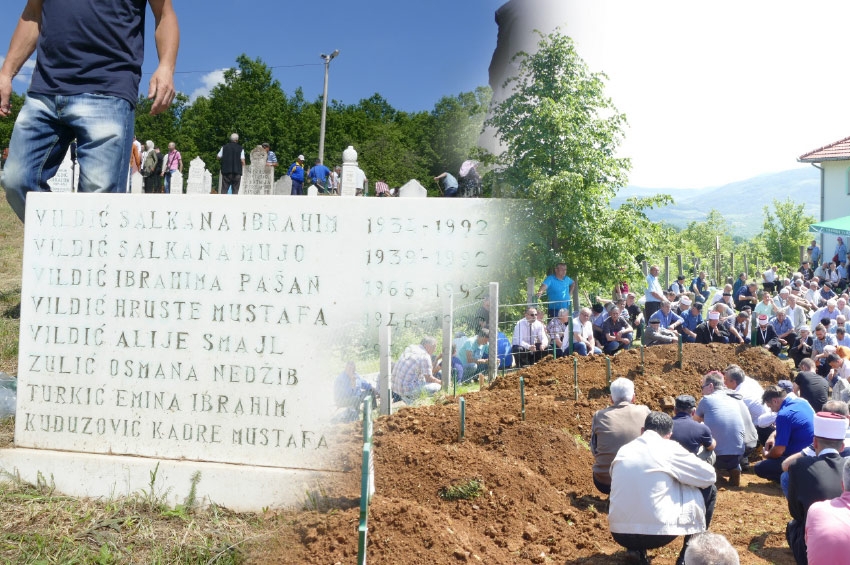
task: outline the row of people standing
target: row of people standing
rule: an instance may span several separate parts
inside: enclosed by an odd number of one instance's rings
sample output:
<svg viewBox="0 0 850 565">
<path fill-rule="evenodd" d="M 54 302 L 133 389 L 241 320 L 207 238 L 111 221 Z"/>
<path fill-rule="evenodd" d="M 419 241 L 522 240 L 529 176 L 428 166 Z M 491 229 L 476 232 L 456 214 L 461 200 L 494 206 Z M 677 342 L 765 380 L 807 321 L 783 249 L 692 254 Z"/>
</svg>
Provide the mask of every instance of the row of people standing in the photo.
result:
<svg viewBox="0 0 850 565">
<path fill-rule="evenodd" d="M 138 162 L 140 172 L 143 178 L 143 189 L 145 193 L 170 193 L 172 175 L 178 172 L 183 173 L 183 162 L 181 153 L 177 150 L 175 142 L 169 142 L 167 153 L 163 154 L 152 140 L 147 140 L 143 149 L 139 141 L 134 139 L 133 152 L 138 152 L 140 156 Z M 131 168 L 135 160 L 135 156 L 131 161 Z"/>
</svg>

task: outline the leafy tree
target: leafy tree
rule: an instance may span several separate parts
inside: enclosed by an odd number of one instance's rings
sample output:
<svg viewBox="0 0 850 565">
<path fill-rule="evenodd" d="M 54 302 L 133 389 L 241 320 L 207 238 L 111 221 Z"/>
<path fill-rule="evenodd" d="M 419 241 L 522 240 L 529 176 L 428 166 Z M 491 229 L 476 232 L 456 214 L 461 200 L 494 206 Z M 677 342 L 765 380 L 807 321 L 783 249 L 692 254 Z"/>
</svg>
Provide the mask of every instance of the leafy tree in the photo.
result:
<svg viewBox="0 0 850 565">
<path fill-rule="evenodd" d="M 664 205 L 671 201 L 670 196 L 661 195 L 647 199 L 631 199 L 617 210 L 612 210 L 609 203 L 626 181 L 629 161 L 614 156 L 621 140 L 625 118 L 604 94 L 604 74 L 590 72 L 576 51 L 571 39 L 557 32 L 541 37 L 538 51 L 532 55 L 520 52 L 518 76 L 512 80 L 514 93 L 496 107 L 486 125 L 494 127 L 506 148 L 498 159 L 507 196 L 532 198 L 535 205 L 532 215 L 520 220 L 523 229 L 536 234 L 523 267 L 524 273 L 542 273 L 559 260 L 565 261 L 572 276 L 579 279 L 580 284 L 609 288 L 624 269 L 630 278 L 639 278 L 638 258 L 654 251 L 662 231 L 660 226 L 649 221 L 644 212 L 649 207 Z"/>
<path fill-rule="evenodd" d="M 429 171 L 433 176 L 446 171 L 456 174 L 462 162 L 472 157 L 478 141 L 492 96 L 492 90 L 488 87 L 479 87 L 473 92 L 460 93 L 456 96 L 445 96 L 438 101 L 431 113 L 432 121 L 432 132 L 429 140 L 434 156 L 434 167 Z"/>
<path fill-rule="evenodd" d="M 804 204 L 795 202 L 789 198 L 783 201 L 773 200 L 773 211 L 766 205 L 763 210 L 764 215 L 763 230 L 759 237 L 764 240 L 770 260 L 777 263 L 783 263 L 796 268 L 800 261 L 799 246 L 804 245 L 811 239 L 808 233 L 810 224 L 815 223 L 815 218 L 804 213 Z"/>
<path fill-rule="evenodd" d="M 11 115 L 0 120 L 0 152 L 4 148 L 9 147 L 9 145 L 15 121 L 19 112 L 24 103 L 25 97 L 14 92 L 12 92 L 10 101 L 11 105 Z"/>
</svg>

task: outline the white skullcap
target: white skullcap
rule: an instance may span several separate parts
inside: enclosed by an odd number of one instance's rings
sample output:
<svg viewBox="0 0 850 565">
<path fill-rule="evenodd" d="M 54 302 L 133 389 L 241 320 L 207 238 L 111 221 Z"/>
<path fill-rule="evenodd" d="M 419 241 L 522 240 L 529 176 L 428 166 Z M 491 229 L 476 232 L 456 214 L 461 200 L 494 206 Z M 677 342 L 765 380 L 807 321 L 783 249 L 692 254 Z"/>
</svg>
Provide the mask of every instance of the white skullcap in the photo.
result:
<svg viewBox="0 0 850 565">
<path fill-rule="evenodd" d="M 712 311 L 708 313 L 708 319 L 711 320 L 719 320 L 720 316 L 719 312 L 713 311 Z"/>
<path fill-rule="evenodd" d="M 680 304 L 686 306 L 690 306 L 691 304 L 691 300 L 686 296 L 682 296 L 680 300 Z"/>
<path fill-rule="evenodd" d="M 814 418 L 814 435 L 825 439 L 844 440 L 848 426 L 848 422 L 847 418 L 839 414 L 835 414 L 830 412 L 818 412 Z"/>
</svg>

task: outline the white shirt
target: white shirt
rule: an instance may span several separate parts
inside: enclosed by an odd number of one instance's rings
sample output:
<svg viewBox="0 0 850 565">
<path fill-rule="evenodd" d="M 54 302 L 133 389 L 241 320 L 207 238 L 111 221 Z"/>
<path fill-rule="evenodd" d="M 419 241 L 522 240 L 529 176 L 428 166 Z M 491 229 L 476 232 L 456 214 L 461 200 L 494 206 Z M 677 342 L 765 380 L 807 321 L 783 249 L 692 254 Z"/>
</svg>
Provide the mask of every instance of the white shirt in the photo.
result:
<svg viewBox="0 0 850 565">
<path fill-rule="evenodd" d="M 704 531 L 706 527 L 704 500 L 699 489 L 711 486 L 716 481 L 716 475 L 713 467 L 686 450 L 677 442 L 663 438 L 653 431 L 646 431 L 641 436 L 621 447 L 611 465 L 612 480 L 609 509 L 609 530 L 614 533 L 653 535 L 686 535 Z"/>
<path fill-rule="evenodd" d="M 545 327 L 538 319 L 531 323 L 524 317 L 522 320 L 518 321 L 515 327 L 512 340 L 512 345 L 517 345 L 529 349 L 539 341 L 544 349 L 548 346 L 549 341 Z"/>
<path fill-rule="evenodd" d="M 663 291 L 657 278 L 651 274 L 646 276 L 647 288 L 645 294 L 646 302 L 659 302 L 659 299 L 653 295 L 653 292 L 663 296 Z"/>
<path fill-rule="evenodd" d="M 758 425 L 759 418 L 763 415 L 770 412 L 770 409 L 763 403 L 762 398 L 764 391 L 760 384 L 749 376 L 745 376 L 744 380 L 734 391 L 742 396 L 742 399 L 750 414 L 753 423 Z"/>
<path fill-rule="evenodd" d="M 771 283 L 775 282 L 777 276 L 777 272 L 772 269 L 769 269 L 763 273 L 764 282 Z"/>
<path fill-rule="evenodd" d="M 578 342 L 580 337 L 584 339 L 580 340 L 586 343 L 594 344 L 593 328 L 591 322 L 589 321 L 582 323 L 581 322 L 579 317 L 573 318 L 574 342 Z"/>
</svg>

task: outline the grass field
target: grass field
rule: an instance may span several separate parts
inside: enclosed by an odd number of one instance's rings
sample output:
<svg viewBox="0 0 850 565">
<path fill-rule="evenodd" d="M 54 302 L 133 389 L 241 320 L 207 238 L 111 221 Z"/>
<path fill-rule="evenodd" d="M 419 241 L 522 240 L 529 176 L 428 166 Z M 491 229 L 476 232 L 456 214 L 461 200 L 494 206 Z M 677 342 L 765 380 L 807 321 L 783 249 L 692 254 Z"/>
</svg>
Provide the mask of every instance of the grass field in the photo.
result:
<svg viewBox="0 0 850 565">
<path fill-rule="evenodd" d="M 273 534 L 276 517 L 249 514 L 239 515 L 220 508 L 199 509 L 190 507 L 168 508 L 156 494 L 155 487 L 144 489 L 131 498 L 105 501 L 91 501 L 69 498 L 53 491 L 49 477 L 37 485 L 27 485 L 8 475 L 0 485 L 0 563 L 96 563 L 100 564 L 123 563 L 240 563 L 244 543 L 248 540 L 261 540 Z M 22 259 L 23 255 L 23 225 L 3 200 L 0 204 L 0 371 L 16 376 L 17 368 Z M 14 418 L 0 422 L 0 449 L 13 445 Z"/>
</svg>

